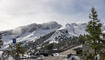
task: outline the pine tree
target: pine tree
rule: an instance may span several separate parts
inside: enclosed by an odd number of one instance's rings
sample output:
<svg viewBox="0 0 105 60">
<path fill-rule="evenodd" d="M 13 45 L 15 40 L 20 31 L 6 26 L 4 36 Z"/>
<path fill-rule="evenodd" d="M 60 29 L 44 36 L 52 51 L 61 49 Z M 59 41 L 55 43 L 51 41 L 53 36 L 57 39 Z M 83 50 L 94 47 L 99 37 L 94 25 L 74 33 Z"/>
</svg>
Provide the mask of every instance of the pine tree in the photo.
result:
<svg viewBox="0 0 105 60">
<path fill-rule="evenodd" d="M 86 36 L 87 38 L 87 40 L 85 40 L 85 44 L 94 50 L 93 56 L 94 55 L 95 57 L 98 53 L 99 55 L 101 51 L 105 46 L 104 47 L 105 44 L 105 40 L 102 39 L 104 38 L 100 38 L 103 36 L 101 28 L 102 26 L 102 24 L 101 24 L 99 19 L 98 18 L 97 12 L 96 12 L 95 8 L 92 8 L 91 11 L 91 13 L 89 17 L 91 20 L 90 22 L 89 20 L 86 30 L 88 33 Z"/>
<path fill-rule="evenodd" d="M 86 42 L 83 40 L 87 39 L 85 37 L 85 35 L 80 35 L 79 37 L 79 41 L 82 45 L 83 44 Z"/>
<path fill-rule="evenodd" d="M 0 32 L 0 49 L 3 44 L 2 38 L 2 34 Z"/>
<path fill-rule="evenodd" d="M 8 50 L 5 50 L 2 55 L 3 59 L 4 58 L 6 57 L 7 59 L 10 55 L 11 56 L 16 60 L 20 60 L 20 56 L 21 57 L 25 54 L 26 50 L 22 45 L 22 43 L 18 43 L 14 46 L 10 45 L 9 46 Z"/>
<path fill-rule="evenodd" d="M 54 44 L 56 43 L 52 43 L 50 44 L 49 44 L 43 48 L 47 49 L 45 50 L 52 50 L 54 48 Z"/>
</svg>

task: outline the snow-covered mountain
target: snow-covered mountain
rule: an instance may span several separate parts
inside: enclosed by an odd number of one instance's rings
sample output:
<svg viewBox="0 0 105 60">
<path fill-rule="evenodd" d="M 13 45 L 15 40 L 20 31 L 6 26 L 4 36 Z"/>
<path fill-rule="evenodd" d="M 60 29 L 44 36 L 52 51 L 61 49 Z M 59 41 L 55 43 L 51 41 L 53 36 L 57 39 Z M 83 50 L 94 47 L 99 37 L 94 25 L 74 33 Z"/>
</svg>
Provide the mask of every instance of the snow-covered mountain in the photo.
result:
<svg viewBox="0 0 105 60">
<path fill-rule="evenodd" d="M 74 36 L 79 36 L 80 35 L 87 34 L 85 30 L 87 25 L 86 23 L 79 24 L 73 23 L 69 24 L 66 24 L 64 28 L 57 30 L 56 31 L 48 40 L 53 40 L 50 42 L 54 41 L 58 41 L 55 39 L 60 36 L 63 36 L 64 39 L 64 36 L 67 38 Z"/>
<path fill-rule="evenodd" d="M 86 23 L 76 24 L 77 23 L 66 24 L 65 27 L 62 28 L 62 25 L 61 25 L 56 22 L 51 22 L 47 23 L 41 24 L 36 24 L 34 23 L 26 26 L 22 26 L 12 30 L 6 31 L 4 31 L 2 32 L 3 36 L 2 40 L 4 41 L 4 46 L 8 46 L 8 44 L 12 43 L 12 39 L 15 38 L 16 38 L 17 42 L 24 42 L 35 41 L 41 37 L 46 36 L 46 35 L 52 33 L 50 32 L 54 32 L 51 36 L 47 38 L 44 42 L 47 41 L 51 41 L 49 42 L 56 41 L 57 41 L 56 38 L 61 36 L 65 36 L 65 39 L 67 37 L 78 36 L 83 34 L 87 34 L 85 30 L 87 25 Z M 105 30 L 105 27 L 101 28 L 104 30 Z"/>
<path fill-rule="evenodd" d="M 2 39 L 4 42 L 4 46 L 6 46 L 11 43 L 12 43 L 12 39 L 16 38 L 17 42 L 30 41 L 34 41 L 42 36 L 43 36 L 51 32 L 55 31 L 60 28 L 61 28 L 61 25 L 55 22 L 51 22 L 47 23 L 41 24 L 36 24 L 34 23 L 26 26 L 22 26 L 12 30 L 7 31 L 3 31 L 2 34 L 3 35 Z"/>
</svg>

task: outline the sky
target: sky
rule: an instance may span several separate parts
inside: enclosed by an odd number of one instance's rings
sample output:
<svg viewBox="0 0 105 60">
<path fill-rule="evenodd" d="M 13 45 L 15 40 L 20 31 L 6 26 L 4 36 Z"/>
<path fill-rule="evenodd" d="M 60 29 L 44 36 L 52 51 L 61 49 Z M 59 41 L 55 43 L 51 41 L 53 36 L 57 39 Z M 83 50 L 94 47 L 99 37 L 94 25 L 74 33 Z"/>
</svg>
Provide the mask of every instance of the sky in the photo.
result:
<svg viewBox="0 0 105 60">
<path fill-rule="evenodd" d="M 33 23 L 37 23 L 39 24 L 53 21 L 57 21 L 60 24 L 65 25 L 67 23 L 81 23 L 88 22 L 89 20 L 88 16 L 92 7 L 95 7 L 98 13 L 99 16 L 99 20 L 100 18 L 103 24 L 105 21 L 105 0 L 0 0 L 0 31 L 12 29 L 16 28 L 16 27 L 25 25 Z"/>
</svg>

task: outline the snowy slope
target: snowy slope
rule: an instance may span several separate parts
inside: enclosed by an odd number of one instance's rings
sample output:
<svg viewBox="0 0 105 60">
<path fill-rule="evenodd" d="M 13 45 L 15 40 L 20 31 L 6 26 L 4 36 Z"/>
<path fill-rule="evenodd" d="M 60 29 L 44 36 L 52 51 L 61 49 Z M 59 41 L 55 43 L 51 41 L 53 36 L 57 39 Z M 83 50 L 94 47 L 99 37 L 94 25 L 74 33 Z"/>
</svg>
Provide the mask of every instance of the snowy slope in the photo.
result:
<svg viewBox="0 0 105 60">
<path fill-rule="evenodd" d="M 71 24 L 66 24 L 64 28 L 58 30 L 48 39 L 49 40 L 47 41 L 52 40 L 51 42 L 55 41 L 56 39 L 56 37 L 62 36 L 62 35 L 66 37 L 67 38 L 68 37 L 77 36 L 85 34 L 87 34 L 85 30 L 87 25 L 86 23 L 79 24 L 73 23 Z M 58 41 L 57 40 L 57 42 L 58 42 Z"/>
<path fill-rule="evenodd" d="M 61 27 L 61 25 L 55 22 L 49 22 L 51 23 L 37 24 L 31 24 L 26 26 L 22 26 L 17 28 L 13 30 L 7 31 L 2 32 L 3 36 L 2 40 L 4 41 L 4 46 L 6 46 L 11 43 L 12 43 L 12 39 L 15 38 L 16 38 L 17 42 L 21 42 L 26 41 L 24 42 L 29 41 L 34 41 L 40 37 L 45 35 L 51 32 L 55 31 Z"/>
<path fill-rule="evenodd" d="M 85 23 L 79 24 L 74 23 L 70 24 L 66 24 L 66 29 L 68 30 L 69 34 L 75 36 L 79 36 L 81 34 L 86 34 L 86 31 L 85 31 L 87 24 Z"/>
</svg>

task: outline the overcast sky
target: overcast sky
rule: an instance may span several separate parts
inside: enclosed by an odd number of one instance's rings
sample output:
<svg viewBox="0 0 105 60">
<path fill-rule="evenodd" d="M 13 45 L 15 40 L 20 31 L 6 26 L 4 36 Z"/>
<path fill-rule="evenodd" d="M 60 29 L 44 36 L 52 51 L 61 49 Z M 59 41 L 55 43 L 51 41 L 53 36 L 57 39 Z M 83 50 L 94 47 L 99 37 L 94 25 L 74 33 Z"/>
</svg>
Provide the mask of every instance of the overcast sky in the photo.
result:
<svg viewBox="0 0 105 60">
<path fill-rule="evenodd" d="M 0 0 L 0 30 L 3 30 L 12 29 L 16 27 L 29 24 L 34 23 L 43 23 L 53 21 L 57 21 L 59 23 L 63 24 L 63 25 L 67 23 L 77 22 L 78 23 L 85 22 L 89 21 L 88 17 L 91 7 L 95 7 L 98 12 L 100 20 L 101 19 L 104 23 L 105 21 L 105 0 Z"/>
</svg>

